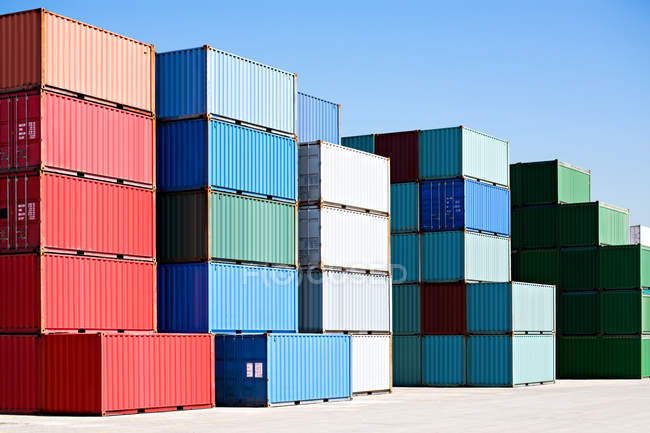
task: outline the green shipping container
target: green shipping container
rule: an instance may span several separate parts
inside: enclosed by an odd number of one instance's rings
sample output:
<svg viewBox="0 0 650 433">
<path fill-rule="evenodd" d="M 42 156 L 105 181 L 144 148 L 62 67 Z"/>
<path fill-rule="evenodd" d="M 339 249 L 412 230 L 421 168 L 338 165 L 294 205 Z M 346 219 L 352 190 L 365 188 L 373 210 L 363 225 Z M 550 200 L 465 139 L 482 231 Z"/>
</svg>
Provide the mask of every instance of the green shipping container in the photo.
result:
<svg viewBox="0 0 650 433">
<path fill-rule="evenodd" d="M 523 248 L 527 249 L 550 248 L 558 246 L 557 231 L 557 206 L 552 205 L 548 206 L 536 206 L 512 209 L 512 244 L 515 249 Z"/>
<path fill-rule="evenodd" d="M 650 288 L 650 248 L 639 245 L 626 245 L 624 246 L 608 246 L 600 247 L 598 252 L 599 264 L 599 287 L 602 289 L 625 289 Z"/>
<path fill-rule="evenodd" d="M 167 193 L 159 193 L 157 199 L 157 249 L 159 262 L 184 262 L 214 260 L 225 260 L 246 263 L 258 263 L 296 266 L 296 205 L 206 190 L 195 191 Z"/>
<path fill-rule="evenodd" d="M 549 161 L 511 164 L 510 169 L 512 201 L 512 206 L 524 206 L 546 204 L 587 202 L 591 200 L 590 187 L 590 171 L 578 168 L 562 162 L 555 160 Z"/>
<path fill-rule="evenodd" d="M 558 298 L 558 319 L 557 328 L 558 335 L 597 335 L 600 329 L 599 320 L 599 294 L 595 291 L 587 292 L 562 292 Z"/>
<path fill-rule="evenodd" d="M 558 286 L 565 291 L 594 290 L 598 289 L 598 247 L 583 247 L 581 248 L 570 248 L 562 249 L 560 255 L 561 268 L 560 273 L 560 282 Z"/>
<path fill-rule="evenodd" d="M 613 335 L 625 335 L 646 333 L 650 333 L 650 290 L 638 290 L 631 290 L 605 291 L 600 294 L 600 313 L 601 333 Z"/>
<path fill-rule="evenodd" d="M 557 212 L 558 246 L 569 247 L 600 245 L 625 245 L 629 243 L 629 211 L 597 202 L 560 205 Z"/>
<path fill-rule="evenodd" d="M 422 381 L 421 366 L 422 338 L 419 336 L 393 336 L 393 346 L 392 350 L 393 356 L 393 386 L 422 386 Z"/>
<path fill-rule="evenodd" d="M 543 284 L 558 285 L 560 276 L 560 249 L 538 249 L 536 250 L 519 250 L 517 260 L 519 269 L 518 270 L 516 279 L 517 281 Z"/>
</svg>

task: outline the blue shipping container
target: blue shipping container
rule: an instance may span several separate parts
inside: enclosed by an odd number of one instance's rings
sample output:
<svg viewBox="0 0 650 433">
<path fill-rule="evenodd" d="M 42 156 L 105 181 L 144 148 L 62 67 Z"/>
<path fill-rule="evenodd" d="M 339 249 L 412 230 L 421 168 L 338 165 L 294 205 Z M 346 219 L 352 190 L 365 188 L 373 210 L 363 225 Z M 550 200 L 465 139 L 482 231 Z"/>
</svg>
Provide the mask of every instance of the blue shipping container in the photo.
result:
<svg viewBox="0 0 650 433">
<path fill-rule="evenodd" d="M 297 332 L 298 324 L 298 270 L 228 264 L 209 262 L 210 263 L 158 264 L 158 328 L 160 332 L 195 333 L 224 333 Z"/>
<path fill-rule="evenodd" d="M 375 153 L 374 133 L 368 135 L 345 137 L 341 138 L 341 145 L 369 153 Z"/>
<path fill-rule="evenodd" d="M 266 406 L 274 404 L 327 399 L 346 399 L 351 398 L 350 337 L 346 335 L 299 334 L 293 335 L 264 335 L 215 335 L 215 390 L 217 406 Z"/>
<path fill-rule="evenodd" d="M 420 187 L 420 227 L 422 231 L 446 231 L 467 229 L 475 231 L 486 232 L 504 236 L 510 236 L 510 193 L 508 189 L 495 186 L 467 179 L 444 179 L 421 182 Z"/>
<path fill-rule="evenodd" d="M 420 256 L 419 252 L 420 246 L 420 236 L 417 234 L 395 234 L 391 236 L 391 265 L 392 279 L 394 284 L 414 283 L 420 281 Z"/>
<path fill-rule="evenodd" d="M 391 204 L 390 212 L 391 220 L 391 233 L 417 232 L 419 223 L 419 197 L 418 184 L 414 183 L 404 183 L 392 184 L 390 192 Z"/>
<path fill-rule="evenodd" d="M 424 336 L 422 344 L 422 383 L 426 386 L 461 386 L 466 384 L 466 358 L 467 352 L 465 336 L 455 335 L 440 335 L 438 336 Z"/>
<path fill-rule="evenodd" d="M 298 143 L 304 143 L 313 142 L 321 140 L 327 142 L 335 144 L 340 144 L 340 105 L 299 92 L 297 94 L 297 103 L 298 123 L 297 127 Z"/>
<path fill-rule="evenodd" d="M 175 119 L 193 117 L 209 114 L 292 135 L 296 132 L 295 122 L 296 114 L 296 74 L 288 72 L 206 46 L 156 54 L 156 111 L 158 119 Z"/>
<path fill-rule="evenodd" d="M 421 386 L 422 382 L 421 368 L 422 356 L 422 337 L 418 336 L 394 336 L 392 352 L 393 360 L 393 386 Z"/>
<path fill-rule="evenodd" d="M 209 186 L 215 189 L 267 198 L 272 198 L 295 202 L 297 185 L 297 145 L 294 139 L 212 119 L 195 119 L 179 121 L 158 122 L 157 141 L 157 180 L 159 191 L 177 191 L 203 188 Z"/>
</svg>

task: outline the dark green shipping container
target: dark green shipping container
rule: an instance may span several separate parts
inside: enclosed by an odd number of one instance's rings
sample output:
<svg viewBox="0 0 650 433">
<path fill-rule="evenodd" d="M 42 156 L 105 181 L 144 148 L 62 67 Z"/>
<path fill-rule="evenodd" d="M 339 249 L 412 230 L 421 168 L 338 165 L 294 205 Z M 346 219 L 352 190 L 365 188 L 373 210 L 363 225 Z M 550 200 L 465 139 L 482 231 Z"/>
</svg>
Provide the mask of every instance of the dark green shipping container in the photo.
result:
<svg viewBox="0 0 650 433">
<path fill-rule="evenodd" d="M 512 248 L 517 249 L 526 249 L 549 248 L 558 246 L 557 225 L 557 205 L 550 205 L 548 206 L 536 206 L 520 208 L 516 208 L 512 210 Z"/>
<path fill-rule="evenodd" d="M 560 277 L 560 249 L 538 249 L 536 250 L 520 250 L 517 255 L 518 269 L 516 273 L 517 277 L 512 278 L 518 281 L 542 284 L 558 285 Z"/>
<path fill-rule="evenodd" d="M 603 291 L 600 295 L 600 312 L 601 332 L 612 335 L 626 335 L 646 333 L 650 333 L 650 290 L 621 290 Z"/>
<path fill-rule="evenodd" d="M 524 206 L 546 204 L 587 202 L 591 200 L 590 187 L 590 172 L 559 161 L 548 161 L 511 164 L 510 170 L 512 201 L 512 206 Z"/>
<path fill-rule="evenodd" d="M 557 331 L 558 335 L 597 335 L 600 329 L 599 322 L 599 294 L 595 291 L 587 292 L 562 292 L 558 298 L 557 319 Z"/>
<path fill-rule="evenodd" d="M 607 246 L 599 248 L 599 285 L 601 289 L 625 289 L 650 288 L 650 248 L 639 245 L 626 245 L 624 246 Z"/>
<path fill-rule="evenodd" d="M 561 266 L 559 287 L 566 291 L 593 290 L 598 289 L 598 251 L 597 247 L 583 247 L 581 248 L 572 248 L 562 249 L 560 255 Z"/>
<path fill-rule="evenodd" d="M 629 211 L 599 202 L 559 205 L 557 214 L 558 246 L 565 247 L 573 247 L 603 245 L 625 245 L 629 243 Z"/>
</svg>

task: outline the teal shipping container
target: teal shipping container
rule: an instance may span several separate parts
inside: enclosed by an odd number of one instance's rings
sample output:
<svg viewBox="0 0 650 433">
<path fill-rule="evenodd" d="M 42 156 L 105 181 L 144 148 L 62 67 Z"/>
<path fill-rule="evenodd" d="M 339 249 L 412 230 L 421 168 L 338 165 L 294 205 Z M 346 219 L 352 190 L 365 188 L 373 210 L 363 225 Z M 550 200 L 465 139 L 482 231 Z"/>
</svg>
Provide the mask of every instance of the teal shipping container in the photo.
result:
<svg viewBox="0 0 650 433">
<path fill-rule="evenodd" d="M 555 334 L 545 334 L 543 335 L 477 335 L 468 337 L 468 352 L 467 377 L 469 386 L 492 387 L 506 387 L 536 384 L 551 383 L 555 382 Z"/>
<path fill-rule="evenodd" d="M 416 335 L 421 333 L 421 321 L 420 317 L 421 301 L 420 285 L 416 284 L 401 284 L 392 286 L 393 335 Z"/>
<path fill-rule="evenodd" d="M 422 338 L 419 336 L 393 336 L 393 386 L 421 386 L 421 382 Z"/>
<path fill-rule="evenodd" d="M 418 184 L 414 182 L 393 184 L 392 183 L 390 192 L 391 196 L 391 233 L 397 233 L 414 232 L 418 231 L 419 223 L 419 191 Z"/>
<path fill-rule="evenodd" d="M 375 141 L 374 134 L 367 135 L 344 137 L 341 140 L 341 145 L 369 153 L 375 153 Z"/>
<path fill-rule="evenodd" d="M 419 152 L 418 156 L 419 176 L 420 180 L 460 177 L 467 177 L 503 186 L 509 186 L 509 142 L 461 126 L 459 127 L 425 130 L 419 132 Z"/>
<path fill-rule="evenodd" d="M 451 232 L 436 232 L 426 233 L 421 236 L 420 246 L 421 250 L 421 278 L 423 282 L 453 282 L 458 281 L 481 282 L 508 282 L 510 278 L 510 240 L 506 238 L 471 232 L 455 231 Z"/>
<path fill-rule="evenodd" d="M 462 386 L 466 384 L 466 360 L 467 354 L 466 337 L 459 335 L 438 335 L 436 336 L 424 336 L 422 340 L 422 383 L 426 386 Z"/>
<path fill-rule="evenodd" d="M 397 234 L 391 235 L 391 261 L 393 284 L 402 284 L 419 282 L 420 278 L 420 235 L 413 233 L 411 234 Z"/>
</svg>

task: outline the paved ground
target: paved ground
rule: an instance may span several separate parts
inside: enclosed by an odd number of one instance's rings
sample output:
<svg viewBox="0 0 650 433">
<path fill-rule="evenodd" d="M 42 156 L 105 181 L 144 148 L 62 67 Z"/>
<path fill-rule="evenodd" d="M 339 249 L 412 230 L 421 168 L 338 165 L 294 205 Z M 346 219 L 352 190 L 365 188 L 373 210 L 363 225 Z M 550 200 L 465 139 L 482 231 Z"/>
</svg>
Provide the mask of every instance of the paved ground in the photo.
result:
<svg viewBox="0 0 650 433">
<path fill-rule="evenodd" d="M 554 385 L 512 389 L 483 389 L 461 388 L 454 389 L 398 388 L 392 394 L 358 397 L 351 401 L 322 404 L 268 408 L 221 408 L 176 412 L 105 417 L 60 417 L 0 415 L 0 432 L 95 432 L 99 433 L 154 432 L 281 432 L 285 433 L 354 432 L 372 433 L 379 432 L 457 432 L 506 433 L 613 432 L 650 432 L 650 380 L 638 381 L 561 381 Z"/>
</svg>

